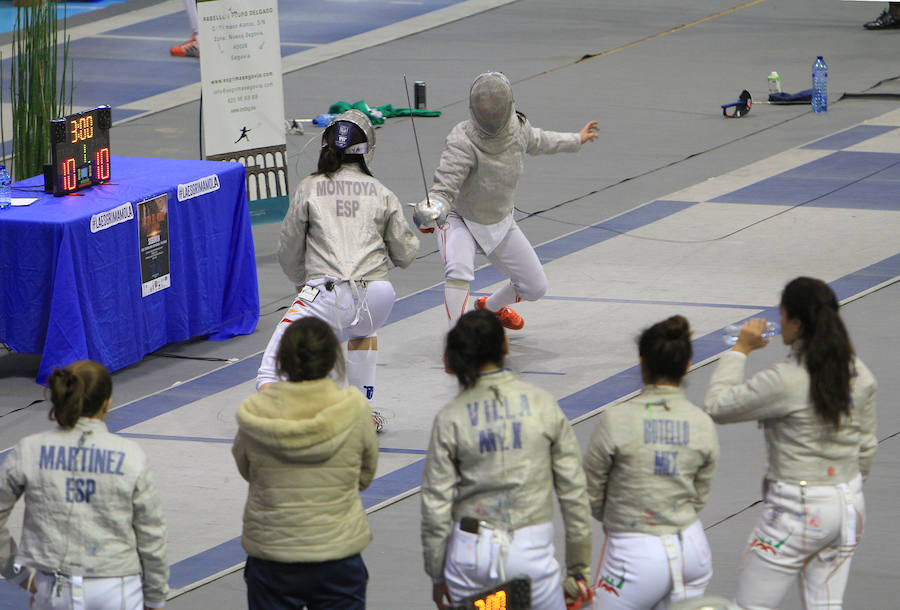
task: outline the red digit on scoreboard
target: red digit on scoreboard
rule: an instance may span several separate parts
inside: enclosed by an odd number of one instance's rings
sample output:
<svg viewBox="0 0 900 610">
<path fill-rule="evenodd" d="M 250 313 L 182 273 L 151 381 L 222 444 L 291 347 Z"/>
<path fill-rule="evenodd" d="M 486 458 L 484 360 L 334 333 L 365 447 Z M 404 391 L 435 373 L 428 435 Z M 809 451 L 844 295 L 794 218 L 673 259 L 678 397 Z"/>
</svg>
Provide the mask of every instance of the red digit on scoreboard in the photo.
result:
<svg viewBox="0 0 900 610">
<path fill-rule="evenodd" d="M 104 181 L 110 179 L 110 163 L 109 148 L 105 147 L 100 149 L 95 153 L 94 166 L 95 170 L 94 174 L 97 181 Z"/>
<path fill-rule="evenodd" d="M 62 167 L 62 178 L 63 190 L 67 191 L 71 191 L 75 190 L 77 185 L 75 159 L 70 157 L 63 162 Z"/>
</svg>

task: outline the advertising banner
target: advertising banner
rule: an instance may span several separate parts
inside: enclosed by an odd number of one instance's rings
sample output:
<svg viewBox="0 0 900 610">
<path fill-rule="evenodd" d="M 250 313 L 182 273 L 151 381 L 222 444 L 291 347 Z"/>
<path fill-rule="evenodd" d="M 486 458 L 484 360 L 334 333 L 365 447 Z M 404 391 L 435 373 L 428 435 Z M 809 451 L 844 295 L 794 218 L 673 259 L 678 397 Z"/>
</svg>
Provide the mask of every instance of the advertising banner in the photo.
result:
<svg viewBox="0 0 900 610">
<path fill-rule="evenodd" d="M 256 149 L 285 145 L 284 108 L 277 0 L 198 0 L 198 13 L 202 98 L 203 148 L 206 158 Z"/>
<path fill-rule="evenodd" d="M 139 236 L 139 248 L 142 290 L 143 298 L 171 286 L 168 220 L 168 195 L 164 193 L 154 198 L 138 202 L 135 206 L 139 220 L 138 226 Z"/>
</svg>

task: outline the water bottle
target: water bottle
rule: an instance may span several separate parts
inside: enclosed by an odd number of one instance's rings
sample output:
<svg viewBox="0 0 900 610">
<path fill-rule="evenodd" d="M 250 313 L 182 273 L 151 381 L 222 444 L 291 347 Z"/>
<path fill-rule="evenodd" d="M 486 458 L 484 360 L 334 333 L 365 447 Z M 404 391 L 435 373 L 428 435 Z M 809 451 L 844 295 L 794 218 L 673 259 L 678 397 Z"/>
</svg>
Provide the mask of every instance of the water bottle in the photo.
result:
<svg viewBox="0 0 900 610">
<path fill-rule="evenodd" d="M 768 83 L 769 93 L 771 94 L 782 93 L 782 87 L 780 77 L 776 71 L 772 71 L 768 77 Z"/>
<path fill-rule="evenodd" d="M 733 346 L 737 341 L 741 330 L 744 324 L 740 323 L 726 326 L 723 333 L 723 340 L 726 345 Z M 779 334 L 779 330 L 778 325 L 772 322 L 767 322 L 765 330 L 762 335 L 762 337 L 768 339 Z"/>
<path fill-rule="evenodd" d="M 324 113 L 317 116 L 312 120 L 313 124 L 319 127 L 326 127 L 332 123 L 336 117 L 336 115 Z"/>
<path fill-rule="evenodd" d="M 822 56 L 818 56 L 812 67 L 812 91 L 811 104 L 813 112 L 820 113 L 827 111 L 827 84 L 828 68 Z"/>
<path fill-rule="evenodd" d="M 5 165 L 0 164 L 0 209 L 5 209 L 11 207 L 11 177 Z"/>
</svg>

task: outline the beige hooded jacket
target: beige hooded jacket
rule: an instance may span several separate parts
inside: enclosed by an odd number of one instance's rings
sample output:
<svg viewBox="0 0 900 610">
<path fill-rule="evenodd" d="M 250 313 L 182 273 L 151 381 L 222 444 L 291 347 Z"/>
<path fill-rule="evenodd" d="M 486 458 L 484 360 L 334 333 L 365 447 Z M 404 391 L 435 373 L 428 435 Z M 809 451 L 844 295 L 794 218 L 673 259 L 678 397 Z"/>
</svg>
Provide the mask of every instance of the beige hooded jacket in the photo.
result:
<svg viewBox="0 0 900 610">
<path fill-rule="evenodd" d="M 345 558 L 361 552 L 373 537 L 358 493 L 373 481 L 378 459 L 378 444 L 367 401 L 356 388 L 341 388 L 330 378 L 310 381 L 275 383 L 245 400 L 238 409 L 237 418 L 239 429 L 232 450 L 239 472 L 250 484 L 245 508 L 242 544 L 249 556 L 280 562 L 318 562 Z"/>
</svg>

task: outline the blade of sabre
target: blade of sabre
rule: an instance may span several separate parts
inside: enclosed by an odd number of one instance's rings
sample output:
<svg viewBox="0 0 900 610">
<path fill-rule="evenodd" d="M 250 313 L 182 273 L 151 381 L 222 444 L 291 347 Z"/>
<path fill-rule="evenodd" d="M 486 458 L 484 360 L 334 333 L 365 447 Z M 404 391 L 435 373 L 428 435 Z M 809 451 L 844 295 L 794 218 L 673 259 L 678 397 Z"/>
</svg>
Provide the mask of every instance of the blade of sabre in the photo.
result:
<svg viewBox="0 0 900 610">
<path fill-rule="evenodd" d="M 423 182 L 423 186 L 425 190 L 426 200 L 430 206 L 430 200 L 428 194 L 427 180 L 425 176 L 424 167 L 421 155 L 420 148 L 412 112 L 413 110 L 408 89 L 408 82 L 405 73 L 403 76 L 404 83 L 404 87 L 410 110 L 410 119 L 412 126 L 417 153 Z"/>
</svg>

